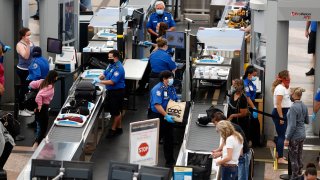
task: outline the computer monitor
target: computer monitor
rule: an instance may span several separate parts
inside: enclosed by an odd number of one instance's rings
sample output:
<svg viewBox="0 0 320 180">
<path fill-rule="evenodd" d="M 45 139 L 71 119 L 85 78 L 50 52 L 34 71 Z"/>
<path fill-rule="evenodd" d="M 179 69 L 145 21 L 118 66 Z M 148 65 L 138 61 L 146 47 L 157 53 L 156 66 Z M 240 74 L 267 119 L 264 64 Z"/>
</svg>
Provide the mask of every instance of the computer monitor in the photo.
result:
<svg viewBox="0 0 320 180">
<path fill-rule="evenodd" d="M 78 180 L 85 179 L 92 180 L 93 178 L 93 163 L 89 162 L 75 161 L 64 161 L 50 160 L 36 159 L 32 159 L 32 164 L 31 168 L 30 179 L 34 178 L 38 180 L 46 179 L 50 178 L 51 179 L 59 175 L 60 171 L 60 168 L 65 168 L 63 178 L 66 179 L 73 179 Z"/>
<path fill-rule="evenodd" d="M 171 180 L 171 172 L 169 168 L 156 167 L 146 166 L 141 166 L 139 173 L 139 179 L 142 180 Z"/>
<path fill-rule="evenodd" d="M 172 47 L 184 49 L 185 47 L 185 33 L 183 32 L 171 31 L 167 31 L 165 37 L 167 40 L 169 48 L 170 47 Z"/>
<path fill-rule="evenodd" d="M 57 39 L 48 37 L 47 40 L 47 52 L 58 54 L 62 54 L 62 40 Z"/>
<path fill-rule="evenodd" d="M 138 27 L 140 29 L 142 28 L 143 18 L 144 17 L 143 8 L 138 8 L 140 9 L 134 9 L 134 10 L 132 14 L 132 19 L 135 27 Z"/>
<path fill-rule="evenodd" d="M 135 172 L 137 173 L 138 171 L 139 165 L 135 164 L 123 163 L 111 161 L 109 165 L 108 180 L 125 180 L 132 179 Z"/>
</svg>

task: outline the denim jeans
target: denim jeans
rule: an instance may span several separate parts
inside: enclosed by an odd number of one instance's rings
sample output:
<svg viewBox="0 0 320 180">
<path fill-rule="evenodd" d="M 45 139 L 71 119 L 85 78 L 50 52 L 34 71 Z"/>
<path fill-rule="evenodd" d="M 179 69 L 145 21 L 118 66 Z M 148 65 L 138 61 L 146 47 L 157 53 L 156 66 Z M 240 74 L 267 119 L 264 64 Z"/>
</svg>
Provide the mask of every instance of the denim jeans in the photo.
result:
<svg viewBox="0 0 320 180">
<path fill-rule="evenodd" d="M 251 151 L 248 152 L 239 157 L 238 170 L 238 180 L 248 180 L 250 164 L 251 156 Z"/>
<path fill-rule="evenodd" d="M 287 116 L 286 116 L 289 109 L 290 108 L 282 108 L 282 111 L 284 120 L 284 124 L 280 124 L 280 120 L 279 115 L 276 108 L 274 108 L 272 112 L 273 117 L 273 121 L 275 125 L 276 131 L 278 135 L 278 136 L 276 144 L 276 149 L 278 154 L 278 158 L 282 158 L 283 156 L 284 143 L 286 130 L 287 126 Z"/>
<path fill-rule="evenodd" d="M 221 179 L 224 180 L 237 180 L 238 168 L 237 166 L 232 167 L 228 167 L 222 166 L 221 169 Z"/>
</svg>

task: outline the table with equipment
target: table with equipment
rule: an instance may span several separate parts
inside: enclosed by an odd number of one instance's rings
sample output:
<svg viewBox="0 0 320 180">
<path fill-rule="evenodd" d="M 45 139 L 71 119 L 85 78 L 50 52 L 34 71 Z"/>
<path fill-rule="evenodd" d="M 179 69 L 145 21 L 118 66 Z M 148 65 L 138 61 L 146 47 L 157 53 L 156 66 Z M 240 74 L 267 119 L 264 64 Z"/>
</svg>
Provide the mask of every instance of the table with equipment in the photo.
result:
<svg viewBox="0 0 320 180">
<path fill-rule="evenodd" d="M 136 105 L 135 101 L 136 97 L 136 87 L 137 81 L 141 80 L 142 78 L 148 63 L 148 61 L 147 60 L 133 59 L 126 59 L 123 66 L 125 71 L 125 79 L 128 80 L 133 81 L 133 105 L 132 109 L 135 110 L 136 110 Z"/>
</svg>

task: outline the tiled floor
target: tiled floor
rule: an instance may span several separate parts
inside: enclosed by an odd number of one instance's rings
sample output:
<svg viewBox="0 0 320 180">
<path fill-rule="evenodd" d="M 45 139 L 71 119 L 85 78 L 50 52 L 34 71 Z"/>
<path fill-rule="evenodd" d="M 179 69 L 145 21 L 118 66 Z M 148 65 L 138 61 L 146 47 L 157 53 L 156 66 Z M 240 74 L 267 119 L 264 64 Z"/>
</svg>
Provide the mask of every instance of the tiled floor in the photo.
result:
<svg viewBox="0 0 320 180">
<path fill-rule="evenodd" d="M 302 98 L 305 103 L 309 108 L 310 113 L 312 108 L 313 86 L 313 77 L 306 77 L 304 73 L 308 71 L 312 65 L 311 60 L 311 55 L 306 54 L 307 48 L 307 40 L 304 36 L 304 22 L 290 22 L 289 47 L 289 63 L 288 68 L 291 73 L 292 83 L 292 87 L 299 86 L 303 87 L 307 89 Z M 31 156 L 31 143 L 29 147 L 22 146 L 16 146 L 9 158 L 8 162 L 6 163 L 5 168 L 8 174 L 8 179 L 15 179 Z M 264 179 L 270 180 L 274 180 L 279 179 L 279 175 L 285 173 L 285 171 L 273 171 L 273 163 L 265 163 L 264 170 Z M 117 6 L 120 2 L 117 0 L 93 0 L 93 10 L 95 10 L 101 6 Z M 39 22 L 32 19 L 30 19 L 30 29 L 32 30 L 33 34 L 32 40 L 37 43 L 39 40 Z M 36 5 L 34 0 L 30 0 L 30 16 L 35 12 Z M 97 148 L 97 152 L 103 152 L 106 148 L 105 142 L 100 144 Z M 100 160 L 96 162 L 104 163 L 105 160 Z M 98 167 L 98 169 L 105 170 L 105 167 Z M 136 116 L 140 116 L 133 113 L 132 115 Z M 310 126 L 307 131 L 310 132 Z M 272 145 L 272 142 L 268 143 Z M 119 143 L 122 144 L 123 147 L 123 143 Z M 97 157 L 94 159 L 98 159 Z"/>
</svg>

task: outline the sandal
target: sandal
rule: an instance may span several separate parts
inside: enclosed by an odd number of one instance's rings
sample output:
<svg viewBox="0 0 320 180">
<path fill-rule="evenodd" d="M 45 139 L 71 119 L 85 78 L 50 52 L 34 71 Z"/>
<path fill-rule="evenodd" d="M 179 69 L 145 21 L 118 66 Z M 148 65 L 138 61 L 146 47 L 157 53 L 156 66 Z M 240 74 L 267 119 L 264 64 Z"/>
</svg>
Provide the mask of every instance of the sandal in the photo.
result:
<svg viewBox="0 0 320 180">
<path fill-rule="evenodd" d="M 278 164 L 288 164 L 288 161 L 283 158 L 278 158 Z"/>
</svg>

